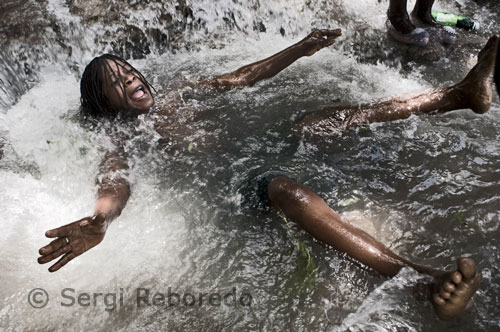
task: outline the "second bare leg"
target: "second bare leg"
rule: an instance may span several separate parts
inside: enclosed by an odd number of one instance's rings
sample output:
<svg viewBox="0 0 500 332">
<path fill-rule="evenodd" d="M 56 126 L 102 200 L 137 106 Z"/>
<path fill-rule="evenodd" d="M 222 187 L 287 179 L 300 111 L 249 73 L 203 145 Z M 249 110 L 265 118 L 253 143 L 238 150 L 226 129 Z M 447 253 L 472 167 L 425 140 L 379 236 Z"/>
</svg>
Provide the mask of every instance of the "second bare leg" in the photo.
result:
<svg viewBox="0 0 500 332">
<path fill-rule="evenodd" d="M 268 192 L 269 198 L 272 205 L 279 208 L 287 217 L 296 222 L 305 230 L 314 237 L 340 251 L 345 252 L 350 256 L 386 276 L 395 276 L 403 266 L 408 266 L 420 272 L 435 275 L 441 274 L 442 272 L 418 265 L 398 256 L 370 235 L 346 222 L 334 211 L 316 194 L 306 187 L 301 185 L 286 177 L 281 176 L 272 180 Z"/>
<path fill-rule="evenodd" d="M 398 273 L 402 267 L 407 266 L 434 277 L 433 290 L 432 302 L 438 316 L 442 319 L 453 319 L 464 310 L 468 302 L 479 286 L 480 278 L 475 266 L 475 262 L 469 258 L 458 258 L 457 263 L 457 270 L 452 272 L 445 272 L 412 263 L 394 253 L 367 233 L 346 222 L 335 212 L 317 195 L 309 189 L 284 176 L 279 176 L 272 180 L 268 189 L 268 196 L 272 205 L 280 209 L 287 217 L 296 222 L 315 238 L 327 244 L 385 275 L 392 276 Z"/>
<path fill-rule="evenodd" d="M 334 131 L 349 129 L 358 125 L 376 122 L 384 122 L 398 120 L 407 118 L 413 114 L 423 114 L 435 112 L 446 112 L 454 110 L 468 108 L 479 114 L 487 112 L 491 106 L 492 98 L 492 90 L 490 80 L 490 75 L 494 67 L 497 47 L 500 35 L 493 35 L 478 56 L 478 62 L 461 82 L 453 86 L 437 90 L 411 98 L 398 98 L 374 104 L 363 105 L 358 107 L 330 108 L 310 113 L 302 119 L 300 126 L 314 133 L 325 134 Z"/>
</svg>

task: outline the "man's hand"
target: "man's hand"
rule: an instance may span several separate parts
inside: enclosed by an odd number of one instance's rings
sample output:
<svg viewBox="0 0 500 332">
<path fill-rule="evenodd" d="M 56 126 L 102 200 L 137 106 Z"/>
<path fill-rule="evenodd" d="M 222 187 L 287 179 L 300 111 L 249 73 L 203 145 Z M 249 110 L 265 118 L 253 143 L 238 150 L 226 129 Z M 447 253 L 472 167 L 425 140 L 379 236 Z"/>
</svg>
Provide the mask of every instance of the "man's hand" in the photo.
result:
<svg viewBox="0 0 500 332">
<path fill-rule="evenodd" d="M 330 30 L 326 29 L 322 29 L 320 30 L 313 30 L 309 35 L 299 42 L 299 46 L 304 47 L 305 52 L 304 56 L 310 56 L 312 55 L 321 49 L 332 45 L 337 37 L 341 36 L 341 29 Z"/>
<path fill-rule="evenodd" d="M 295 44 L 267 58 L 247 65 L 240 68 L 235 71 L 207 80 L 202 81 L 197 84 L 198 87 L 213 87 L 225 90 L 243 86 L 251 86 L 260 81 L 274 76 L 300 58 L 304 56 L 311 56 L 319 50 L 333 44 L 335 39 L 341 35 L 341 29 L 330 30 L 323 29 L 321 30 L 313 30 L 307 37 Z"/>
<path fill-rule="evenodd" d="M 107 227 L 106 218 L 104 214 L 100 214 L 94 217 L 87 217 L 82 219 L 55 229 L 50 230 L 45 233 L 46 237 L 51 238 L 57 238 L 49 244 L 43 247 L 39 251 L 41 257 L 37 258 L 40 264 L 44 264 L 53 260 L 62 255 L 62 258 L 49 268 L 49 272 L 55 272 L 65 265 L 70 261 L 100 243 L 104 238 Z"/>
</svg>

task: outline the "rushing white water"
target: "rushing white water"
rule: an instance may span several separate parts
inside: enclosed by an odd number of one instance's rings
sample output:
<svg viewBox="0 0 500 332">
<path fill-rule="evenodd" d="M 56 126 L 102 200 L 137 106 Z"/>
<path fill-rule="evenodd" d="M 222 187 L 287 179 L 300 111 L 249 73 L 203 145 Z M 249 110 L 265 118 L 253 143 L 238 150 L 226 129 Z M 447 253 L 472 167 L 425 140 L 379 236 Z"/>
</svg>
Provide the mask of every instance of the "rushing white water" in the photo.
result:
<svg viewBox="0 0 500 332">
<path fill-rule="evenodd" d="M 132 195 L 122 215 L 111 225 L 104 241 L 53 275 L 36 262 L 39 248 L 47 243 L 45 231 L 91 214 L 95 202 L 94 181 L 105 138 L 86 128 L 78 121 L 79 92 L 78 71 L 97 53 L 111 48 L 95 43 L 89 35 L 113 31 L 116 27 L 95 25 L 91 32 L 78 28 L 79 18 L 70 13 L 63 1 L 50 0 L 47 8 L 63 25 L 74 23 L 72 56 L 47 57 L 41 65 L 37 84 L 0 112 L 0 216 L 2 223 L 0 266 L 2 270 L 0 330 L 116 330 L 139 331 L 188 330 L 272 330 L 392 331 L 497 331 L 500 327 L 498 299 L 500 295 L 499 259 L 500 121 L 498 96 L 487 114 L 477 115 L 468 110 L 374 125 L 323 139 L 299 137 L 291 132 L 295 120 L 305 112 L 331 105 L 363 103 L 433 88 L 462 77 L 475 58 L 476 47 L 465 49 L 470 63 L 439 62 L 430 78 L 425 69 L 416 65 L 410 73 L 382 62 L 376 64 L 362 63 L 348 51 L 350 40 L 362 20 L 372 29 L 381 29 L 388 2 L 364 1 L 270 1 L 266 2 L 202 1 L 191 4 L 194 17 L 206 22 L 204 30 L 186 30 L 186 38 L 198 44 L 196 50 L 162 54 L 156 49 L 143 60 L 132 61 L 157 88 L 179 79 L 194 80 L 223 73 L 279 51 L 308 33 L 312 27 L 343 27 L 344 35 L 337 45 L 299 61 L 273 79 L 218 95 L 192 95 L 185 102 L 199 117 L 185 148 L 174 153 L 164 146 L 157 134 L 149 130 L 126 146 L 130 151 Z M 435 320 L 430 303 L 415 299 L 412 287 L 424 277 L 406 268 L 390 281 L 314 240 L 294 224 L 286 225 L 278 214 L 249 208 L 240 189 L 247 179 L 268 168 L 287 171 L 318 193 L 334 208 L 366 229 L 401 255 L 437 268 L 454 268 L 454 258 L 464 255 L 475 257 L 481 271 L 482 285 L 470 311 L 453 324 Z M 236 305 L 179 305 L 137 306 L 136 293 L 139 287 L 168 295 L 169 290 L 182 294 L 219 293 L 223 296 L 235 290 Z M 146 30 L 158 15 L 155 2 L 146 10 L 131 13 L 128 19 Z M 35 288 L 43 288 L 50 297 L 45 308 L 32 308 L 27 295 Z M 440 8 L 453 9 L 477 5 L 468 1 L 439 1 Z M 62 306 L 82 292 L 90 295 L 89 305 Z M 253 31 L 256 19 L 262 21 L 267 32 Z M 488 27 L 489 12 L 474 16 Z M 251 306 L 240 303 L 245 294 L 251 294 Z M 219 17 L 229 17 L 233 14 L 235 28 Z"/>
</svg>

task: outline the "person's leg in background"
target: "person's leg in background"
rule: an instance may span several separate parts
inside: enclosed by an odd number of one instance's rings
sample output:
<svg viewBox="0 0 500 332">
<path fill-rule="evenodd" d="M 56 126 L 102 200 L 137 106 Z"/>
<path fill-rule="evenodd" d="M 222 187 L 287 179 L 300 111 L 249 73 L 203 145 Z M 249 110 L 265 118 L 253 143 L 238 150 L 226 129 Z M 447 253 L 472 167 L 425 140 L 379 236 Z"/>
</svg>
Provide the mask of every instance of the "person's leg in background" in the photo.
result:
<svg viewBox="0 0 500 332">
<path fill-rule="evenodd" d="M 407 0 L 390 0 L 390 3 L 387 15 L 392 25 L 400 32 L 404 34 L 410 33 L 416 28 L 410 20 L 407 10 Z"/>
<path fill-rule="evenodd" d="M 417 1 L 412 12 L 412 16 L 417 18 L 425 24 L 433 26 L 433 25 L 437 25 L 431 14 L 433 3 L 434 5 L 434 0 L 417 0 Z"/>
<path fill-rule="evenodd" d="M 414 24 L 411 21 L 407 11 L 407 0 L 390 0 L 389 8 L 387 12 L 388 20 L 386 23 L 388 34 L 394 39 L 404 44 L 413 45 L 424 47 L 429 43 L 429 35 L 423 28 L 416 28 Z"/>
<path fill-rule="evenodd" d="M 402 43 L 410 45 L 414 45 L 423 47 L 428 45 L 432 39 L 442 44 L 453 44 L 456 40 L 456 34 L 454 30 L 449 27 L 445 28 L 436 23 L 431 13 L 434 0 L 417 0 L 410 18 L 407 11 L 407 0 L 390 0 L 388 12 L 388 20 L 386 24 L 388 30 L 388 34 L 394 39 Z"/>
</svg>

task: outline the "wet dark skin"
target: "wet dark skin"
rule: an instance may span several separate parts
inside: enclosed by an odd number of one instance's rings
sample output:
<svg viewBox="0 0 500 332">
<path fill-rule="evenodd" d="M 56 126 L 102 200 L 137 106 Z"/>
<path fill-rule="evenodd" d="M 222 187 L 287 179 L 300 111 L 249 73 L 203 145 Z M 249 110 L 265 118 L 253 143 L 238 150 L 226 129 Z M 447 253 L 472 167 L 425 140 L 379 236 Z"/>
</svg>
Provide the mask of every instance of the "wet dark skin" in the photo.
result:
<svg viewBox="0 0 500 332">
<path fill-rule="evenodd" d="M 317 195 L 309 189 L 286 177 L 278 177 L 271 182 L 268 193 L 271 203 L 284 212 L 287 217 L 296 222 L 314 237 L 340 251 L 346 252 L 350 256 L 381 273 L 388 276 L 394 276 L 403 267 L 407 266 L 434 277 L 433 292 L 431 299 L 437 314 L 443 320 L 453 319 L 464 310 L 471 297 L 479 287 L 480 277 L 473 259 L 462 257 L 457 260 L 457 271 L 446 272 L 415 264 L 397 255 L 364 231 L 356 228 L 344 220 Z M 451 87 L 440 89 L 408 99 L 397 98 L 384 102 L 356 107 L 344 107 L 332 108 L 314 112 L 307 116 L 298 124 L 300 129 L 318 134 L 325 134 L 367 123 L 392 121 L 406 118 L 413 114 L 440 113 L 470 107 L 475 113 L 482 114 L 489 110 L 492 100 L 492 89 L 489 79 L 494 66 L 500 35 L 493 35 L 478 55 L 478 62 L 461 82 Z"/>
<path fill-rule="evenodd" d="M 356 107 L 351 106 L 328 108 L 310 113 L 304 117 L 298 125 L 301 130 L 309 131 L 316 134 L 328 134 L 341 130 L 350 129 L 363 124 L 392 121 L 407 118 L 412 115 L 438 113 L 443 113 L 458 109 L 470 109 L 479 114 L 485 113 L 489 110 L 493 97 L 490 81 L 490 76 L 494 66 L 499 35 L 493 35 L 478 55 L 478 63 L 473 67 L 462 81 L 453 86 L 435 90 L 431 92 L 408 98 L 396 98 L 378 103 L 361 105 Z"/>
<path fill-rule="evenodd" d="M 314 192 L 286 177 L 277 177 L 270 183 L 268 194 L 271 204 L 284 212 L 286 216 L 300 225 L 313 236 L 336 249 L 344 252 L 382 274 L 392 276 L 398 273 L 401 268 L 406 266 L 434 277 L 432 302 L 440 319 L 452 319 L 462 312 L 471 297 L 479 286 L 479 274 L 471 258 L 458 258 L 456 271 L 446 272 L 415 264 L 397 255 L 368 234 L 344 221 Z M 493 36 L 479 55 L 479 61 L 462 82 L 448 88 L 438 90 L 409 99 L 396 99 L 357 108 L 329 109 L 313 113 L 299 124 L 300 129 L 324 134 L 333 129 L 347 129 L 363 123 L 390 121 L 406 118 L 412 114 L 444 112 L 459 108 L 470 108 L 478 114 L 488 111 L 491 100 L 491 87 L 488 79 L 492 70 L 499 37 Z M 116 177 L 112 180 L 105 177 L 98 184 L 98 198 L 93 218 L 89 217 L 47 232 L 47 237 L 58 237 L 55 241 L 40 250 L 39 263 L 45 263 L 64 255 L 49 271 L 56 271 L 74 258 L 101 242 L 111 220 L 117 217 L 125 206 L 130 194 L 129 185 L 125 177 Z M 316 30 L 296 44 L 266 59 L 243 67 L 233 72 L 197 83 L 198 87 L 213 87 L 224 90 L 250 85 L 275 75 L 302 56 L 308 56 L 333 43 L 340 34 L 340 30 Z M 141 83 L 137 75 L 127 69 L 123 70 L 115 67 L 113 71 L 114 75 L 121 78 L 124 89 L 108 86 L 102 88 L 107 96 L 113 94 L 121 98 L 108 97 L 118 101 L 113 105 L 117 109 L 128 103 L 122 101 L 130 97 L 132 92 Z M 108 172 L 126 172 L 127 167 L 124 154 L 117 150 L 104 158 L 100 171 L 102 175 Z M 154 99 L 148 90 L 134 105 L 134 111 L 139 114 L 148 110 L 145 106 Z M 176 101 L 172 99 L 165 103 L 165 114 L 176 108 Z M 344 112 L 348 116 L 336 117 L 337 112 Z M 329 124 L 324 123 L 334 117 Z M 73 243 L 79 245 L 73 249 Z"/>
<path fill-rule="evenodd" d="M 390 5 L 388 11 L 388 17 L 394 27 L 399 31 L 405 34 L 412 32 L 415 28 L 415 26 L 410 19 L 407 10 L 407 0 L 390 0 Z M 431 14 L 432 6 L 435 0 L 417 0 L 411 15 L 414 19 L 419 21 L 424 25 L 433 26 L 437 25 Z"/>
<path fill-rule="evenodd" d="M 61 257 L 58 261 L 49 268 L 49 272 L 55 272 L 72 260 L 100 243 L 104 238 L 107 228 L 112 220 L 120 215 L 127 202 L 130 195 L 130 186 L 127 180 L 123 177 L 114 177 L 105 177 L 97 183 L 97 200 L 95 208 L 94 216 L 89 216 L 61 227 L 50 230 L 45 233 L 46 237 L 56 239 L 39 250 L 40 257 L 38 259 L 39 264 L 45 264 L 57 258 Z M 128 167 L 120 150 L 117 150 L 106 153 L 100 165 L 99 170 L 99 174 L 111 174 L 115 175 L 121 171 L 126 171 Z"/>
<path fill-rule="evenodd" d="M 72 260 L 101 242 L 111 221 L 120 215 L 130 195 L 130 187 L 128 181 L 123 177 L 109 176 L 100 181 L 97 185 L 98 191 L 96 204 L 93 215 L 52 230 L 46 232 L 47 237 L 56 239 L 39 250 L 40 256 L 37 262 L 44 264 L 61 257 L 58 261 L 49 268 L 49 272 L 55 272 Z M 250 64 L 230 73 L 196 83 L 200 87 L 212 87 L 224 90 L 244 86 L 250 86 L 261 80 L 274 76 L 301 57 L 312 55 L 321 49 L 332 45 L 337 37 L 341 35 L 340 29 L 333 30 L 314 30 L 306 38 L 286 49 L 266 59 Z M 118 111 L 130 111 L 140 114 L 148 111 L 154 104 L 154 98 L 148 89 L 140 99 L 133 99 L 133 92 L 137 87 L 144 84 L 140 79 L 138 75 L 125 65 L 120 65 L 110 62 L 111 71 L 103 80 L 103 91 L 110 103 L 111 107 Z M 128 168 L 122 151 L 118 147 L 118 151 L 107 152 L 100 167 L 100 174 L 116 174 L 121 171 L 126 172 Z M 166 106 L 163 113 L 167 115 L 169 111 L 175 108 L 176 100 Z M 171 90 L 167 94 L 171 96 L 178 94 Z"/>
</svg>

